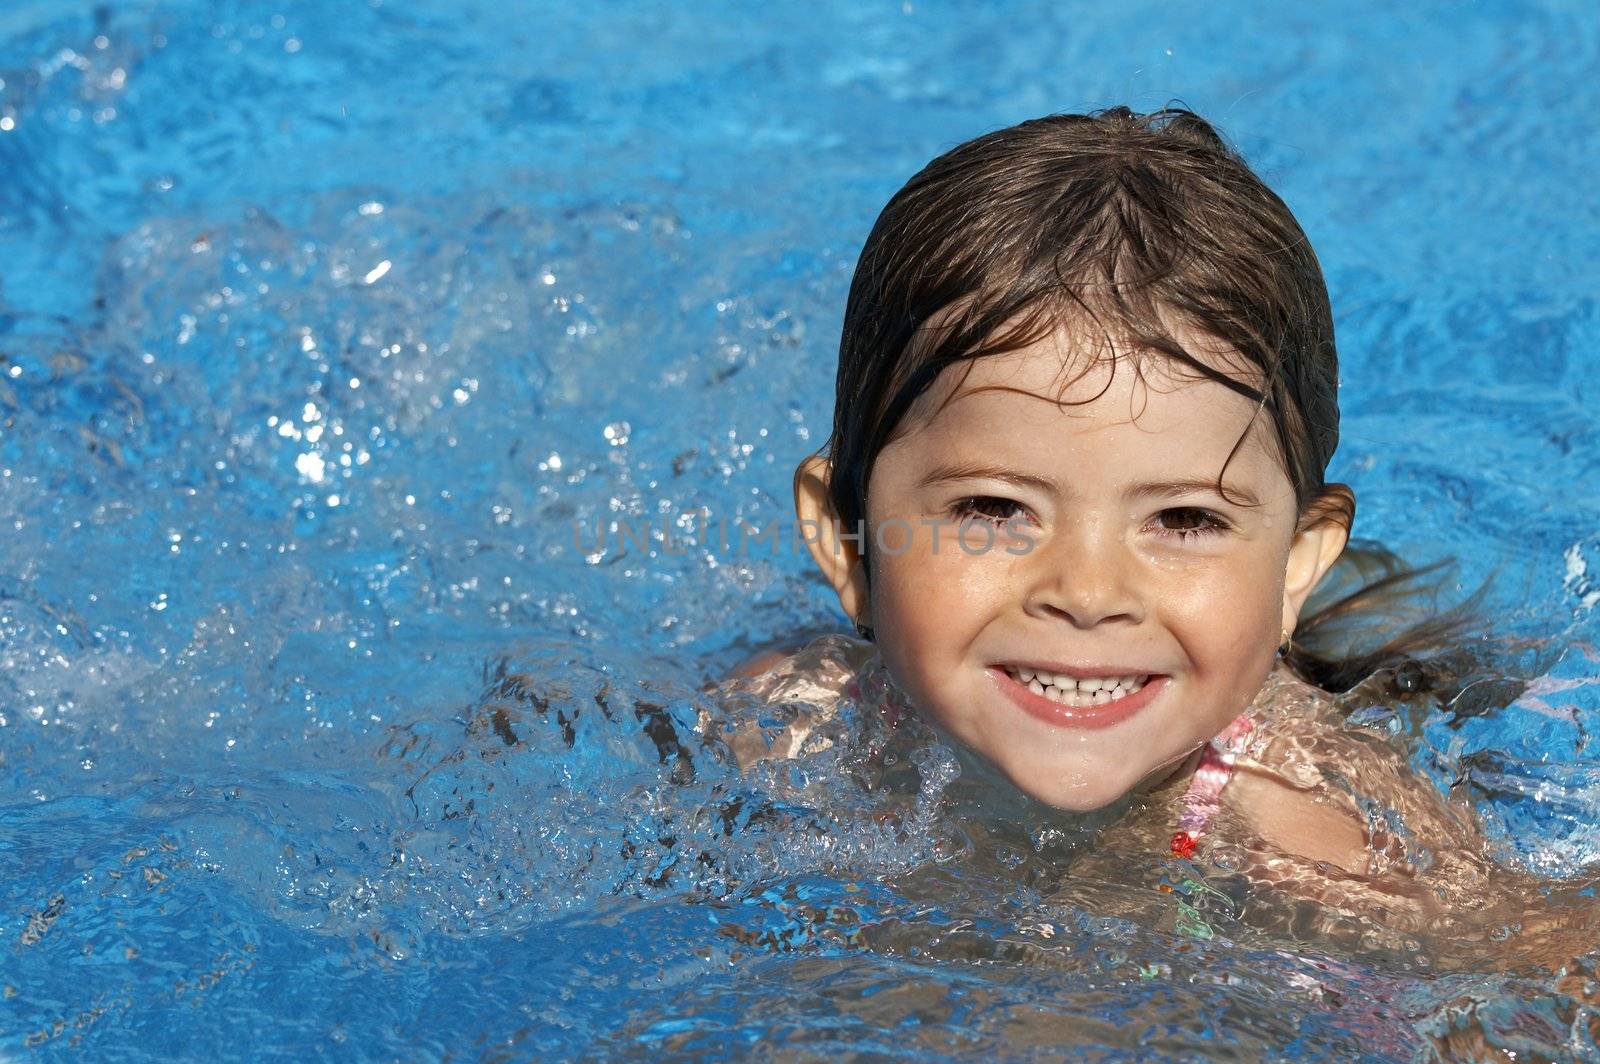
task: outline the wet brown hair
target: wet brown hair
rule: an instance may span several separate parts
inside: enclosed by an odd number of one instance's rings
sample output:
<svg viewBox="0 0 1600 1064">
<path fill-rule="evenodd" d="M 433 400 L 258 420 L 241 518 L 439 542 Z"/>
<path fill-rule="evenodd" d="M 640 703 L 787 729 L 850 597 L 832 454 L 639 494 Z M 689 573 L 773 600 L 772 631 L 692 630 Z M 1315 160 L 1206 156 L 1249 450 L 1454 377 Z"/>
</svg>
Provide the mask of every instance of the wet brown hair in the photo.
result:
<svg viewBox="0 0 1600 1064">
<path fill-rule="evenodd" d="M 1088 324 L 1139 356 L 1167 358 L 1181 372 L 1213 380 L 1245 396 L 1270 415 L 1280 458 L 1294 487 L 1302 526 L 1327 515 L 1351 530 L 1356 506 L 1349 489 L 1323 479 L 1339 439 L 1338 368 L 1331 308 L 1318 259 L 1290 210 L 1205 120 L 1182 107 L 1141 114 L 1118 106 L 1094 113 L 1051 115 L 977 137 L 934 159 L 888 202 L 866 241 L 851 284 L 841 340 L 833 430 L 826 447 L 832 467 L 831 503 L 847 530 L 865 520 L 866 488 L 874 460 L 900 428 L 912 406 L 948 366 L 1024 347 L 1063 323 Z M 1425 577 L 1454 559 L 1413 570 L 1375 542 L 1353 540 L 1311 600 L 1295 633 L 1286 663 L 1304 679 L 1335 693 L 1428 651 L 1457 645 L 1468 632 L 1485 628 L 1478 606 L 1489 584 L 1455 608 L 1394 630 L 1396 617 L 1415 607 Z M 1223 341 L 1227 373 L 1192 355 L 1173 337 L 1170 321 Z M 1376 646 L 1354 646 L 1349 634 L 1362 623 L 1381 638 Z M 1228 456 L 1229 463 L 1248 437 L 1248 427 Z"/>
</svg>

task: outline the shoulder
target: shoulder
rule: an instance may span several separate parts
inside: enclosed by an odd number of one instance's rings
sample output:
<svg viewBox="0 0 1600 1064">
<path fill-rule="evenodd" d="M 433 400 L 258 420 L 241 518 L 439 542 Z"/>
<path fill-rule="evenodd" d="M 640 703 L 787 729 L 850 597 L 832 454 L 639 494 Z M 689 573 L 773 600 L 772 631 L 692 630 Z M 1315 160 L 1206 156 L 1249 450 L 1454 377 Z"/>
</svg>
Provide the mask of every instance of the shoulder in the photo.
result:
<svg viewBox="0 0 1600 1064">
<path fill-rule="evenodd" d="M 1427 854 L 1442 839 L 1452 839 L 1451 849 L 1481 850 L 1482 834 L 1473 814 L 1446 799 L 1431 782 L 1414 771 L 1399 740 L 1349 722 L 1333 696 L 1281 669 L 1274 671 L 1256 704 L 1261 717 L 1225 795 L 1246 825 L 1272 849 L 1314 861 L 1324 861 L 1356 876 L 1409 872 L 1433 862 Z"/>
<path fill-rule="evenodd" d="M 1314 862 L 1325 862 L 1351 874 L 1362 874 L 1367 871 L 1368 840 L 1363 819 L 1353 805 L 1345 805 L 1323 789 L 1306 790 L 1297 787 L 1280 774 L 1262 766 L 1240 762 L 1227 789 L 1228 802 L 1253 832 L 1274 849 Z"/>
<path fill-rule="evenodd" d="M 743 679 L 759 676 L 784 660 L 798 648 L 791 646 L 779 649 L 767 649 L 743 661 L 725 676 L 725 680 Z"/>
<path fill-rule="evenodd" d="M 742 769 L 760 760 L 795 757 L 808 746 L 826 741 L 812 736 L 819 724 L 834 717 L 840 700 L 851 696 L 851 683 L 876 647 L 837 633 L 816 636 L 795 649 L 771 649 L 750 659 L 719 683 L 708 688 L 713 706 L 701 709 L 700 730 L 720 737 L 731 749 Z"/>
<path fill-rule="evenodd" d="M 758 678 L 776 670 L 788 675 L 845 668 L 852 672 L 865 662 L 875 649 L 873 645 L 841 634 L 829 633 L 800 640 L 793 640 L 762 651 L 744 660 L 723 678 L 723 683 Z"/>
<path fill-rule="evenodd" d="M 1315 862 L 1325 862 L 1353 875 L 1366 872 L 1369 848 L 1365 820 L 1352 798 L 1330 785 L 1321 768 L 1338 767 L 1341 778 L 1356 766 L 1348 763 L 1354 751 L 1330 737 L 1336 729 L 1331 695 L 1300 679 L 1281 665 L 1273 669 L 1256 700 L 1257 725 L 1226 789 L 1226 800 L 1249 828 L 1274 850 Z"/>
</svg>

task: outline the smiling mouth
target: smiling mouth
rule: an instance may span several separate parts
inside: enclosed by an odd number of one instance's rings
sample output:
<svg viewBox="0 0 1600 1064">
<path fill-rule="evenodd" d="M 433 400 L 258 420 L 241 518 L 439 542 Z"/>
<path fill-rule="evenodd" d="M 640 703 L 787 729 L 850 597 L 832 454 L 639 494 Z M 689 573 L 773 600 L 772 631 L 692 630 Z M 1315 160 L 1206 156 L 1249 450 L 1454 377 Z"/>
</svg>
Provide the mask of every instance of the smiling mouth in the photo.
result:
<svg viewBox="0 0 1600 1064">
<path fill-rule="evenodd" d="M 1006 665 L 1002 667 L 1008 676 L 1034 693 L 1067 707 L 1086 708 L 1108 704 L 1138 692 L 1152 679 L 1155 674 L 1131 675 L 1080 679 L 1043 670 Z"/>
<path fill-rule="evenodd" d="M 992 665 L 987 669 L 1006 697 L 1022 712 L 1055 728 L 1098 730 L 1113 727 L 1143 712 L 1153 703 L 1161 699 L 1173 682 L 1166 674 L 1130 675 L 1077 678 L 1026 666 Z"/>
</svg>

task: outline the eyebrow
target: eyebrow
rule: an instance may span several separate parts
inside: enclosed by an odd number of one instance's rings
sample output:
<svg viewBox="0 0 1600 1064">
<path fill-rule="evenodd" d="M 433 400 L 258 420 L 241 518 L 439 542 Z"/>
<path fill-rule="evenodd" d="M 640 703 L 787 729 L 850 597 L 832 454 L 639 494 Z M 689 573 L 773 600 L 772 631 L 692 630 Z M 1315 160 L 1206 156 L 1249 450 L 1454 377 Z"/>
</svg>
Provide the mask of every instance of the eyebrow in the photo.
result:
<svg viewBox="0 0 1600 1064">
<path fill-rule="evenodd" d="M 999 467 L 968 463 L 943 463 L 930 470 L 919 483 L 920 488 L 944 482 L 973 479 L 992 479 L 1053 494 L 1063 489 L 1053 480 Z M 1198 493 L 1217 494 L 1217 484 L 1214 479 L 1195 477 L 1179 477 L 1155 481 L 1146 481 L 1131 485 L 1124 491 L 1127 498 L 1175 498 Z M 1246 506 L 1259 507 L 1262 503 L 1252 491 L 1237 484 L 1225 484 L 1226 496 L 1242 500 Z"/>
</svg>

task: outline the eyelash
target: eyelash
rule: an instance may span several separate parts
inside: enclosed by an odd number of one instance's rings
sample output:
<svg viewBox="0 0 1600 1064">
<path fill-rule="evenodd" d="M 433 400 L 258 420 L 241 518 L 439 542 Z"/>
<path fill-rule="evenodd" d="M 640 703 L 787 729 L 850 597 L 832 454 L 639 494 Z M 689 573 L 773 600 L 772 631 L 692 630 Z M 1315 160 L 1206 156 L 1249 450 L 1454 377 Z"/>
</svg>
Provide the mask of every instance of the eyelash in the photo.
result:
<svg viewBox="0 0 1600 1064">
<path fill-rule="evenodd" d="M 1197 507 L 1175 507 L 1162 511 L 1162 515 L 1175 513 L 1197 515 L 1203 522 L 1202 527 L 1188 529 L 1164 530 L 1158 534 L 1166 538 L 1185 542 L 1217 535 L 1227 532 L 1232 528 L 1225 520 L 1210 511 Z M 949 516 L 958 520 L 969 518 L 985 521 L 997 525 L 1003 525 L 1009 517 L 999 517 L 983 511 L 982 507 L 987 504 L 996 504 L 1012 510 L 1026 510 L 1022 505 L 1013 501 L 993 496 L 972 496 L 956 500 L 950 508 Z"/>
</svg>

